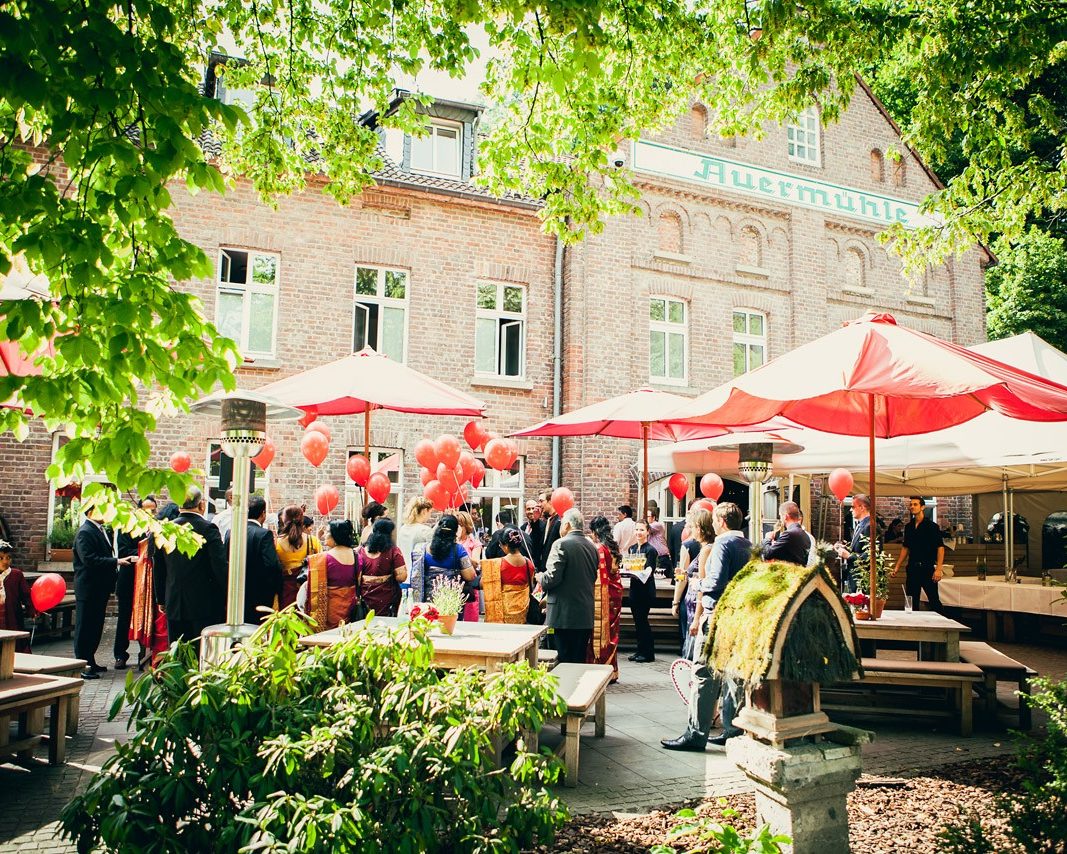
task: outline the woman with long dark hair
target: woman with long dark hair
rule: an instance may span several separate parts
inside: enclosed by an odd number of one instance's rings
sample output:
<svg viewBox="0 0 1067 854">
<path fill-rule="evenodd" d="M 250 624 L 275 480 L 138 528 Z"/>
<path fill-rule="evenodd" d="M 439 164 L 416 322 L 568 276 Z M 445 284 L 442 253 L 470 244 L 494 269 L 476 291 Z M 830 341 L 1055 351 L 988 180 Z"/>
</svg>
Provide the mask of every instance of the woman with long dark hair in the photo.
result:
<svg viewBox="0 0 1067 854">
<path fill-rule="evenodd" d="M 529 612 L 530 600 L 536 569 L 533 563 L 523 554 L 524 543 L 521 533 L 516 528 L 506 528 L 503 535 L 503 543 L 506 553 L 500 560 L 500 578 L 503 622 L 514 624 L 526 624 Z"/>
<path fill-rule="evenodd" d="M 594 625 L 587 658 L 588 663 L 609 664 L 614 668 L 613 682 L 618 680 L 618 665 L 617 661 L 623 594 L 623 587 L 620 573 L 621 557 L 618 545 L 614 539 L 611 522 L 601 514 L 590 521 L 590 531 L 598 553 L 598 571 L 594 595 Z"/>
<path fill-rule="evenodd" d="M 396 616 L 400 598 L 400 584 L 408 579 L 408 570 L 402 553 L 396 545 L 396 525 L 390 518 L 380 517 L 374 524 L 370 535 L 361 546 L 357 555 L 357 594 L 367 609 L 380 616 Z"/>
<path fill-rule="evenodd" d="M 300 586 L 304 582 L 302 569 L 310 565 L 310 556 L 322 553 L 322 547 L 317 539 L 305 531 L 303 509 L 296 505 L 289 505 L 282 511 L 279 533 L 275 540 L 275 547 L 283 570 L 282 591 L 279 604 L 281 609 L 295 603 Z"/>
<path fill-rule="evenodd" d="M 473 581 L 477 575 L 465 548 L 457 543 L 459 524 L 457 517 L 449 514 L 440 519 L 428 546 L 422 545 L 416 547 L 413 557 L 412 572 L 412 591 L 416 601 L 424 601 L 432 590 L 433 582 L 439 578 L 455 579 L 460 578 L 464 581 Z"/>
<path fill-rule="evenodd" d="M 325 539 L 326 552 L 309 558 L 308 599 L 307 609 L 319 631 L 334 628 L 342 622 L 348 620 L 356 597 L 356 569 L 357 557 L 354 549 L 355 537 L 354 527 L 350 520 L 330 520 Z"/>
</svg>

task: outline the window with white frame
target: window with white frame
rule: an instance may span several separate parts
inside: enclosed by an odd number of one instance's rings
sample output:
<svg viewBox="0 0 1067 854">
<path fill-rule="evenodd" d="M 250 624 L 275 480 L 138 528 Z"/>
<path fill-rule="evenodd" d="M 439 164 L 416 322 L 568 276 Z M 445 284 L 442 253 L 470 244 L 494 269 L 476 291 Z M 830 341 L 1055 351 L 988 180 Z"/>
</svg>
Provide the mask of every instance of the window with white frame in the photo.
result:
<svg viewBox="0 0 1067 854">
<path fill-rule="evenodd" d="M 688 351 L 686 305 L 683 300 L 652 296 L 649 305 L 649 341 L 650 345 L 649 362 L 650 378 L 652 382 L 683 384 L 687 381 L 687 355 Z"/>
<path fill-rule="evenodd" d="M 391 269 L 357 266 L 355 280 L 353 335 L 353 352 L 357 352 L 368 346 L 398 362 L 404 362 L 406 354 L 407 299 L 409 288 L 409 277 L 407 271 Z"/>
<path fill-rule="evenodd" d="M 761 366 L 766 362 L 767 344 L 765 315 L 759 312 L 743 309 L 735 309 L 733 313 L 733 365 L 735 377 Z"/>
<path fill-rule="evenodd" d="M 471 491 L 470 504 L 477 525 L 491 533 L 495 528 L 495 521 L 497 514 L 506 509 L 511 511 L 514 523 L 520 526 L 525 520 L 524 509 L 524 458 L 520 457 L 515 460 L 510 470 L 503 472 L 497 471 L 487 466 L 484 479 L 479 488 Z"/>
<path fill-rule="evenodd" d="M 400 514 L 404 505 L 403 450 L 395 448 L 373 448 L 369 448 L 371 469 L 372 473 L 381 472 L 387 475 L 391 485 L 390 493 L 384 503 L 388 507 L 390 519 L 397 520 L 401 518 Z M 362 527 L 361 513 L 363 506 L 363 490 L 346 477 L 345 508 L 345 518 L 352 520 L 358 534 Z M 363 455 L 363 448 L 349 448 L 348 456 Z"/>
<path fill-rule="evenodd" d="M 234 340 L 245 356 L 274 356 L 276 342 L 279 259 L 277 255 L 258 251 L 221 248 L 218 272 L 216 315 L 216 327 L 221 334 Z"/>
<path fill-rule="evenodd" d="M 790 160 L 816 166 L 821 165 L 819 116 L 816 107 L 809 107 L 788 122 L 786 127 L 787 137 L 788 156 Z"/>
<path fill-rule="evenodd" d="M 477 301 L 475 325 L 475 374 L 519 379 L 525 376 L 526 289 L 523 285 L 487 282 L 477 284 Z"/>
<path fill-rule="evenodd" d="M 457 177 L 461 176 L 463 128 L 459 123 L 434 120 L 428 124 L 428 132 L 426 136 L 411 137 L 410 162 L 412 171 L 423 172 Z"/>
</svg>

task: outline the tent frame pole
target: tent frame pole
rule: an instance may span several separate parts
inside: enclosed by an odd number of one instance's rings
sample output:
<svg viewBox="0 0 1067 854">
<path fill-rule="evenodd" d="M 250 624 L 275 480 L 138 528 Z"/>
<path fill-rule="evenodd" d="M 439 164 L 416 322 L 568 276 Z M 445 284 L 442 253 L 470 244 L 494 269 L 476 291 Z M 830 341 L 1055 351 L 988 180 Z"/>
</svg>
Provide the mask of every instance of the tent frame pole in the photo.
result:
<svg viewBox="0 0 1067 854">
<path fill-rule="evenodd" d="M 870 597 L 869 608 L 870 618 L 873 620 L 878 618 L 875 604 L 877 595 L 877 553 L 878 545 L 876 491 L 875 424 L 875 396 L 872 392 L 869 396 L 869 488 L 872 518 L 869 545 L 870 566 L 869 571 Z"/>
<path fill-rule="evenodd" d="M 649 464 L 648 460 L 649 422 L 641 422 L 643 449 L 643 518 L 647 523 L 649 510 L 649 500 L 648 496 L 649 488 Z"/>
</svg>

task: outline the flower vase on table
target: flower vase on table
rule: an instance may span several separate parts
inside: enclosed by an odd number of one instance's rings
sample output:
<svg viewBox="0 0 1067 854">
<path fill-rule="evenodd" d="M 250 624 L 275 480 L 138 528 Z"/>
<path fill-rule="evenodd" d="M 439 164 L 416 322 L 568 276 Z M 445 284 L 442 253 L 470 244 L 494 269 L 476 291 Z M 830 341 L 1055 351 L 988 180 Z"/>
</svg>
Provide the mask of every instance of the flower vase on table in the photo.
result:
<svg viewBox="0 0 1067 854">
<path fill-rule="evenodd" d="M 458 614 L 467 601 L 462 580 L 458 578 L 452 579 L 441 578 L 434 581 L 430 598 L 432 605 L 438 612 L 438 619 L 442 632 L 447 635 L 453 634 L 458 618 Z"/>
<path fill-rule="evenodd" d="M 876 588 L 872 598 L 870 587 L 870 539 L 864 536 L 859 542 L 858 559 L 852 569 L 852 576 L 859 592 L 845 596 L 845 601 L 854 606 L 856 619 L 861 620 L 879 619 L 887 601 L 891 558 L 886 551 L 876 544 L 875 550 Z"/>
</svg>

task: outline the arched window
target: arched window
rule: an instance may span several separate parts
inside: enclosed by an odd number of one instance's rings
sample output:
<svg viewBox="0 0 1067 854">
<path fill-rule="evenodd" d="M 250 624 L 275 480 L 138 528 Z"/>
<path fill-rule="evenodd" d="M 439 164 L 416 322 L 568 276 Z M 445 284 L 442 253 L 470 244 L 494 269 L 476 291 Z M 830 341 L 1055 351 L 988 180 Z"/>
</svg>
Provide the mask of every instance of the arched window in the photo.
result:
<svg viewBox="0 0 1067 854">
<path fill-rule="evenodd" d="M 695 104 L 690 111 L 690 132 L 693 137 L 701 139 L 705 138 L 707 130 L 707 125 L 708 117 L 706 109 L 701 104 Z"/>
<path fill-rule="evenodd" d="M 758 231 L 753 226 L 746 226 L 741 229 L 739 237 L 739 251 L 738 264 L 747 266 L 756 267 L 762 266 L 762 252 L 761 239 Z"/>
<path fill-rule="evenodd" d="M 893 184 L 897 187 L 902 187 L 906 186 L 906 162 L 903 155 L 900 158 L 894 161 L 893 170 Z"/>
<path fill-rule="evenodd" d="M 675 253 L 681 253 L 683 249 L 681 217 L 673 211 L 666 211 L 660 215 L 658 223 L 658 247 L 660 251 Z"/>
<path fill-rule="evenodd" d="M 866 284 L 864 258 L 862 253 L 857 249 L 847 249 L 844 255 L 843 264 L 844 282 L 847 289 L 854 290 L 866 290 Z"/>
<path fill-rule="evenodd" d="M 881 151 L 877 148 L 870 151 L 870 170 L 871 180 L 878 183 L 883 183 L 885 179 L 884 168 L 884 158 Z"/>
</svg>

